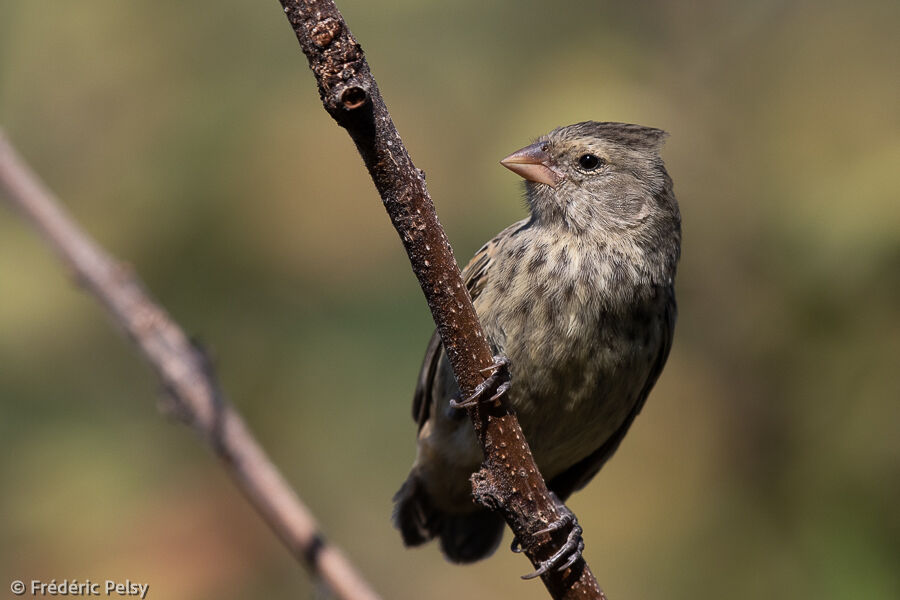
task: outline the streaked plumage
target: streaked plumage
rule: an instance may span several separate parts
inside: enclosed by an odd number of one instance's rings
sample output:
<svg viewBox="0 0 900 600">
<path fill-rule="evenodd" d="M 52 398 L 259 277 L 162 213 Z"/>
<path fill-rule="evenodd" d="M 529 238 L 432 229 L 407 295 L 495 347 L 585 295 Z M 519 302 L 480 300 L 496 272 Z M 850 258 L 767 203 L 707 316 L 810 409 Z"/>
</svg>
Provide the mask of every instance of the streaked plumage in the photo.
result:
<svg viewBox="0 0 900 600">
<path fill-rule="evenodd" d="M 617 123 L 585 122 L 555 130 L 503 162 L 525 177 L 531 217 L 510 226 L 481 248 L 462 272 L 491 346 L 509 358 L 512 385 L 506 397 L 514 408 L 540 468 L 550 487 L 563 500 L 587 483 L 616 450 L 660 374 L 671 347 L 675 318 L 674 278 L 680 251 L 680 217 L 671 182 L 658 152 L 666 134 L 656 129 Z M 503 520 L 472 502 L 469 476 L 480 466 L 482 455 L 465 412 L 449 407 L 449 400 L 460 394 L 436 333 L 428 346 L 413 403 L 413 414 L 419 426 L 417 459 L 405 484 L 396 496 L 395 520 L 407 545 L 417 545 L 439 536 L 442 550 L 451 561 L 470 562 L 491 554 L 502 537 Z"/>
</svg>

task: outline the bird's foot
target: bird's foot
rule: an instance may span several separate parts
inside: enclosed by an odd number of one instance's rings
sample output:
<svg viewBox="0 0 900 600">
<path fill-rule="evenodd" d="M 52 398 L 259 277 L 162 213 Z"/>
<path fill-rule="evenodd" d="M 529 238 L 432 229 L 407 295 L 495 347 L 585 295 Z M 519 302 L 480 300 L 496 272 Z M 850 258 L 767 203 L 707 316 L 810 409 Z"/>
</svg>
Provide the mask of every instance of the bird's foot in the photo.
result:
<svg viewBox="0 0 900 600">
<path fill-rule="evenodd" d="M 560 516 L 557 520 L 550 523 L 544 529 L 537 531 L 535 535 L 549 534 L 567 527 L 570 528 L 565 542 L 559 550 L 546 560 L 542 561 L 535 572 L 522 576 L 522 579 L 529 580 L 540 576 L 554 568 L 559 571 L 564 571 L 569 568 L 582 558 L 582 552 L 584 548 L 584 542 L 582 538 L 583 531 L 574 514 L 551 492 Z M 512 552 L 522 552 L 521 545 L 514 537 Z"/>
<path fill-rule="evenodd" d="M 454 398 L 449 401 L 452 409 L 461 409 L 468 408 L 483 402 L 492 402 L 500 399 L 508 390 L 510 386 L 509 359 L 501 354 L 493 357 L 493 364 L 481 371 L 490 373 L 482 383 L 478 384 L 473 394 L 467 398 L 460 400 Z"/>
</svg>

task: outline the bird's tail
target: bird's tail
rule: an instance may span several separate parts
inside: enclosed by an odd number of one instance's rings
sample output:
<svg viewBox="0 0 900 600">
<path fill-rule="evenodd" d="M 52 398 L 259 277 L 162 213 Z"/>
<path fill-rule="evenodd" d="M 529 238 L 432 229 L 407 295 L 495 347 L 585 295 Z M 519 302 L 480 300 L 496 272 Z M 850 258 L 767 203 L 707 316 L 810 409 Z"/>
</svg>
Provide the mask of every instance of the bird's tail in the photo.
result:
<svg viewBox="0 0 900 600">
<path fill-rule="evenodd" d="M 415 469 L 394 497 L 395 505 L 393 515 L 394 524 L 400 530 L 405 546 L 418 546 L 436 537 L 440 537 L 440 547 L 447 559 L 457 563 L 469 563 L 485 558 L 494 552 L 502 539 L 504 527 L 504 521 L 498 514 L 479 508 L 471 512 L 460 514 L 450 514 L 435 508 L 433 503 L 417 473 Z"/>
</svg>

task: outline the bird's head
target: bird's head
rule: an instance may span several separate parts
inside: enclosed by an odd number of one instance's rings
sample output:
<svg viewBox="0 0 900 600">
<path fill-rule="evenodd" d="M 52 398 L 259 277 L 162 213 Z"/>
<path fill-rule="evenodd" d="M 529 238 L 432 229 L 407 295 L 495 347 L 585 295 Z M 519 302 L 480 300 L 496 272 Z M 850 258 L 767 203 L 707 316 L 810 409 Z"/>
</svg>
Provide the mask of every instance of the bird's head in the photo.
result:
<svg viewBox="0 0 900 600">
<path fill-rule="evenodd" d="M 589 121 L 555 129 L 532 144 L 504 158 L 500 163 L 526 179 L 527 196 L 534 218 L 546 224 L 557 224 L 579 233 L 601 229 L 607 233 L 656 234 L 668 224 L 677 228 L 680 221 L 677 204 L 672 193 L 672 182 L 658 153 L 667 134 L 662 130 L 630 124 Z"/>
</svg>

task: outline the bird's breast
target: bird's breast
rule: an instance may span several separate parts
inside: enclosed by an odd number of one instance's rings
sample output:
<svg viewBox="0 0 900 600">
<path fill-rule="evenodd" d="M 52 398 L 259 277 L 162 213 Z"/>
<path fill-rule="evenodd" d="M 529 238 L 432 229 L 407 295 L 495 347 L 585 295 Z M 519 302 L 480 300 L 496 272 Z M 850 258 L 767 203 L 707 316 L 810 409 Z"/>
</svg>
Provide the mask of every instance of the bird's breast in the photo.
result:
<svg viewBox="0 0 900 600">
<path fill-rule="evenodd" d="M 620 290 L 611 290 L 613 274 L 628 269 L 609 264 L 608 259 L 564 243 L 533 248 L 516 259 L 514 251 L 498 256 L 498 264 L 492 266 L 492 278 L 475 303 L 490 341 L 511 360 L 512 384 L 509 396 L 545 477 L 552 477 L 601 446 L 627 417 L 638 398 L 662 338 L 661 323 L 650 310 L 650 318 L 633 319 L 634 310 L 618 298 L 627 296 Z M 623 278 L 619 285 L 629 285 Z"/>
</svg>

